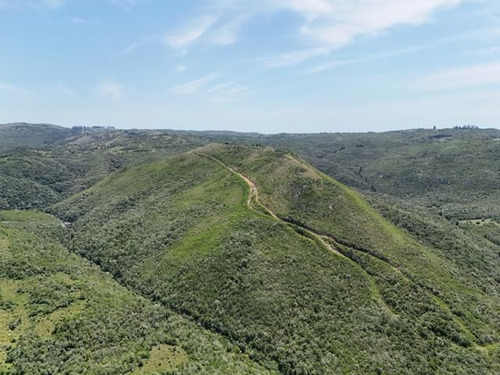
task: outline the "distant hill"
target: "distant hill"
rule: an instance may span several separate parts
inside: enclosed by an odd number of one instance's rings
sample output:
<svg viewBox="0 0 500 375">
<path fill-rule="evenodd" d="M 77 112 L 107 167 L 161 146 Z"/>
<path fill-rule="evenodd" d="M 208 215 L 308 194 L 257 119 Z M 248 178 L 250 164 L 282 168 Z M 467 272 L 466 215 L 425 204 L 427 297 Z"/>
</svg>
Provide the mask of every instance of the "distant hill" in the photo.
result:
<svg viewBox="0 0 500 375">
<path fill-rule="evenodd" d="M 70 195 L 88 188 L 115 171 L 126 167 L 154 161 L 169 155 L 186 151 L 198 147 L 205 143 L 197 138 L 164 132 L 144 131 L 130 131 L 88 128 L 90 129 L 77 129 L 71 132 L 63 130 L 59 134 L 61 138 L 49 147 L 30 147 L 25 143 L 21 146 L 22 139 L 16 144 L 17 148 L 6 151 L 0 157 L 0 209 L 40 209 L 61 200 Z M 45 128 L 37 125 L 24 125 L 20 128 L 34 137 Z M 0 138 L 0 147 L 7 148 L 9 143 Z M 10 131 L 16 135 L 15 126 L 9 126 Z M 56 128 L 57 133 L 63 128 Z"/>
<path fill-rule="evenodd" d="M 37 125 L 22 123 L 14 123 L 12 124 L 0 124 L 0 153 L 4 151 L 19 147 L 27 147 L 38 148 L 44 146 L 50 145 L 71 135 L 71 130 L 69 129 L 53 125 L 43 124 L 37 124 Z"/>
</svg>

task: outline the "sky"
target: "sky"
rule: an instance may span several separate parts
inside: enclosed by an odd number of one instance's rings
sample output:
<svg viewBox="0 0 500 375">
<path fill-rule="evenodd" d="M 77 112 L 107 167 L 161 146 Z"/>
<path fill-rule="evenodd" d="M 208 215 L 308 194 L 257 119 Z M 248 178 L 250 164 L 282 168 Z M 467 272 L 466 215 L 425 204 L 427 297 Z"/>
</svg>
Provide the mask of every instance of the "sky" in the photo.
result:
<svg viewBox="0 0 500 375">
<path fill-rule="evenodd" d="M 0 123 L 19 122 L 51 123 L 66 126 L 75 125 L 204 130 L 226 130 L 269 133 L 356 132 L 469 125 L 500 128 L 500 2 L 495 0 L 96 0 L 0 0 Z"/>
</svg>

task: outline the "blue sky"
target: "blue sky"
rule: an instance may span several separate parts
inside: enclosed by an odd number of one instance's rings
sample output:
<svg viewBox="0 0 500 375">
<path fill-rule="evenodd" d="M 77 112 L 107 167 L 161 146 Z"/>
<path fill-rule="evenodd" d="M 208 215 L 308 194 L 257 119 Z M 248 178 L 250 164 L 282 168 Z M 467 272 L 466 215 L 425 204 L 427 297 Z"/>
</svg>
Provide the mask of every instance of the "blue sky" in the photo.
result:
<svg viewBox="0 0 500 375">
<path fill-rule="evenodd" d="M 500 3 L 492 0 L 182 0 L 0 0 L 0 123 L 21 121 L 53 123 L 63 125 L 109 125 L 126 128 L 221 129 L 270 133 L 289 132 L 379 131 L 408 128 L 473 124 L 483 127 L 500 127 Z"/>
</svg>

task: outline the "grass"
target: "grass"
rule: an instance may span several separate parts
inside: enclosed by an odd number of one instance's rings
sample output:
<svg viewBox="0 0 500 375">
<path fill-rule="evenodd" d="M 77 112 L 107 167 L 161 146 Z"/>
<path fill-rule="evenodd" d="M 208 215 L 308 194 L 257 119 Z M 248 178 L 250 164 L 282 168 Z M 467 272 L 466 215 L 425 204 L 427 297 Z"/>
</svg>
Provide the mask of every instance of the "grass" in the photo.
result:
<svg viewBox="0 0 500 375">
<path fill-rule="evenodd" d="M 142 366 L 133 371 L 130 375 L 149 375 L 173 370 L 188 362 L 188 357 L 186 352 L 182 348 L 175 346 L 163 345 L 159 345 L 152 348 L 150 352 L 149 357 Z"/>
</svg>

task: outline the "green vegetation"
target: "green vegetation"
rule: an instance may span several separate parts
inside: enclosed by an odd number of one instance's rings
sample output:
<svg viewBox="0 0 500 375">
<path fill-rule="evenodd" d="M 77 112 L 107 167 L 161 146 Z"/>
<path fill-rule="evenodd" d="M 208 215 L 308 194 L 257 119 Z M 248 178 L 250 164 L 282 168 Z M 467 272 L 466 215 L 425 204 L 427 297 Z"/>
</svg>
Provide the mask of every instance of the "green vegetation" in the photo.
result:
<svg viewBox="0 0 500 375">
<path fill-rule="evenodd" d="M 500 130 L 460 129 L 426 130 L 415 130 L 380 133 L 353 134 L 349 133 L 327 134 L 307 134 L 301 135 L 285 134 L 264 136 L 260 135 L 219 135 L 210 137 L 215 141 L 269 145 L 275 148 L 291 150 L 328 175 L 349 186 L 369 192 L 376 192 L 391 195 L 425 207 L 432 213 L 460 220 L 468 220 L 482 218 L 500 219 Z"/>
<path fill-rule="evenodd" d="M 206 331 L 185 319 L 126 290 L 97 268 L 74 254 L 70 254 L 58 240 L 67 236 L 58 220 L 42 213 L 0 212 L 0 374 L 125 374 L 180 373 L 184 374 L 211 373 L 266 373 L 265 369 L 257 365 L 241 354 L 231 343 L 217 335 Z"/>
<path fill-rule="evenodd" d="M 263 203 L 274 211 L 279 217 L 330 237 L 340 250 L 344 247 L 364 253 L 393 267 L 410 279 L 418 281 L 415 284 L 447 303 L 451 308 L 452 312 L 466 322 L 480 344 L 486 344 L 499 339 L 498 334 L 492 337 L 492 332 L 500 332 L 500 321 L 497 313 L 500 309 L 500 300 L 483 291 L 482 287 L 490 289 L 497 296 L 500 289 L 492 274 L 482 280 L 475 279 L 459 268 L 459 264 L 451 264 L 429 247 L 425 247 L 386 221 L 357 194 L 315 170 L 304 162 L 300 161 L 285 153 L 277 153 L 270 149 L 255 147 L 251 149 L 239 146 L 227 147 L 207 147 L 205 151 L 232 165 L 262 187 L 260 196 Z M 498 270 L 499 260 L 495 259 L 491 271 Z M 483 307 L 480 314 L 476 311 L 479 304 Z M 490 251 L 490 257 L 495 258 L 494 253 Z"/>
<path fill-rule="evenodd" d="M 65 220 L 73 222 L 71 248 L 113 274 L 123 284 L 150 299 L 191 317 L 207 328 L 228 337 L 253 359 L 266 366 L 284 373 L 430 373 L 490 373 L 496 364 L 483 349 L 497 338 L 498 302 L 471 285 L 464 289 L 459 278 L 447 271 L 451 266 L 443 259 L 382 219 L 355 193 L 322 175 L 307 165 L 271 149 L 215 146 L 203 149 L 238 169 L 257 183 L 262 203 L 289 220 L 337 237 L 342 241 L 373 249 L 375 257 L 353 247 L 334 243 L 349 259 L 337 255 L 291 226 L 247 208 L 248 185 L 218 163 L 194 154 L 187 154 L 124 172 L 114 174 L 92 188 L 55 206 L 52 211 Z M 330 206 L 335 215 L 313 210 Z M 485 311 L 481 315 L 474 309 L 479 303 Z M 318 193 L 307 191 L 306 187 L 323 189 Z M 318 197 L 328 199 L 328 203 L 315 201 Z"/>
<path fill-rule="evenodd" d="M 51 144 L 68 137 L 72 134 L 69 129 L 57 126 L 41 124 L 34 125 L 23 123 L 17 123 L 15 124 L 10 124 L 0 125 L 0 153 L 12 149 L 19 147 L 31 147 L 36 148 Z"/>
<path fill-rule="evenodd" d="M 0 139 L 0 209 L 22 209 L 28 211 L 0 211 L 0 374 L 196 374 L 280 373 L 285 374 L 489 374 L 500 373 L 500 221 L 498 215 L 499 131 L 464 129 L 433 131 L 424 130 L 378 134 L 266 135 L 219 132 L 128 131 L 100 128 L 67 129 L 21 125 L 25 136 Z M 324 174 L 301 159 L 299 155 L 321 169 Z M 269 145 L 294 151 L 276 151 Z M 354 191 L 331 177 L 359 190 Z"/>
<path fill-rule="evenodd" d="M 15 209 L 43 209 L 54 203 L 92 186 L 113 172 L 128 167 L 158 160 L 166 156 L 190 150 L 203 143 L 190 137 L 159 132 L 125 131 L 118 131 L 106 129 L 91 129 L 73 134 L 57 145 L 40 149 L 19 148 L 0 154 L 0 209 L 10 210 Z M 0 146 L 5 140 L 0 138 Z M 37 136 L 38 132 L 34 132 L 33 137 Z M 19 146 L 27 146 L 25 142 Z"/>
</svg>

